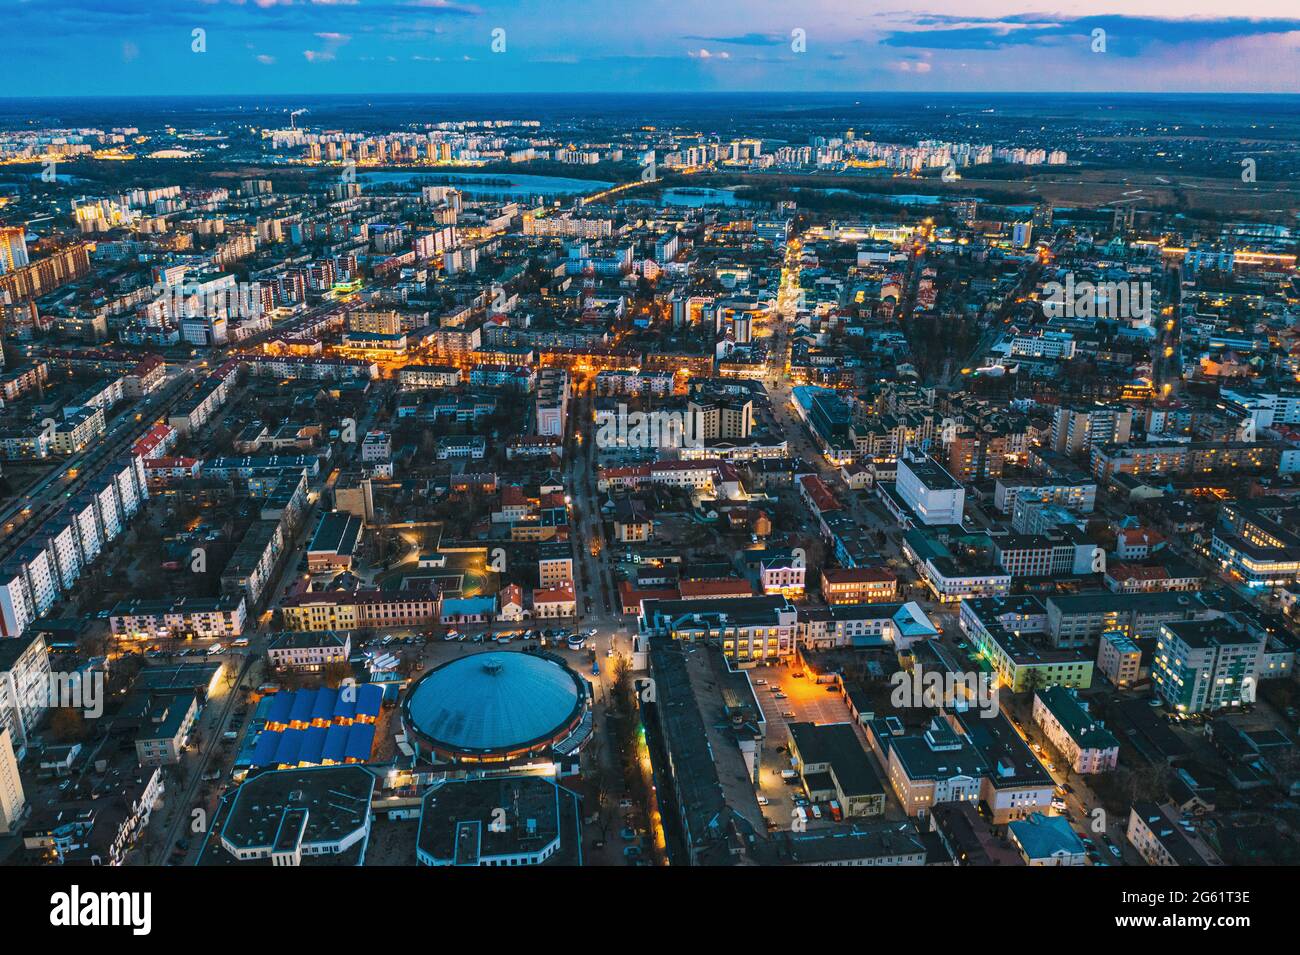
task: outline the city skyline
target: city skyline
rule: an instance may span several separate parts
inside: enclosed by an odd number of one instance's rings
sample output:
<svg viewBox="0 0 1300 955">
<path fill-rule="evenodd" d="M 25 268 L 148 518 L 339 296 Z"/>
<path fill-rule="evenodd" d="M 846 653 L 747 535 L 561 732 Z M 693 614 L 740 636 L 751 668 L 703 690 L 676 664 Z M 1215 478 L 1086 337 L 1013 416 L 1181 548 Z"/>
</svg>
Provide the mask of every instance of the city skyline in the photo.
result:
<svg viewBox="0 0 1300 955">
<path fill-rule="evenodd" d="M 163 12 L 138 0 L 29 2 L 4 0 L 0 15 L 10 27 L 0 39 L 0 57 L 15 67 L 7 92 L 15 96 L 63 96 L 83 92 L 87 58 L 94 65 L 96 95 L 353 93 L 582 92 L 862 91 L 1289 92 L 1300 88 L 1300 23 L 1280 1 L 1261 4 L 1251 17 L 1229 16 L 1206 0 L 1180 4 L 1154 0 L 1133 4 L 1072 1 L 1048 10 L 1035 2 L 962 4 L 940 0 L 888 11 L 867 11 L 840 0 L 799 5 L 719 3 L 703 8 L 676 0 L 647 11 L 629 4 L 571 3 L 559 14 L 531 2 L 463 3 L 446 0 L 371 3 L 364 0 L 266 0 L 175 3 Z"/>
<path fill-rule="evenodd" d="M 1174 0 L 921 0 L 871 11 L 862 2 L 358 0 L 0 0 L 0 868 L 22 874 L 9 923 L 189 938 L 201 901 L 255 883 L 298 944 L 347 938 L 320 898 L 355 898 L 383 914 L 404 913 L 401 869 L 434 888 L 435 917 L 462 892 L 502 905 L 465 867 L 571 888 L 652 868 L 675 901 L 693 880 L 807 889 L 806 867 L 931 899 L 934 887 L 995 889 L 1016 930 L 1081 930 L 1256 928 L 1282 909 L 1274 868 L 1300 863 L 1300 16 L 1270 0 L 1251 17 Z M 622 935 L 658 903 L 640 880 L 604 907 Z M 408 937 L 407 918 L 351 919 L 371 946 Z M 209 918 L 230 939 L 250 934 L 243 910 Z M 859 911 L 820 906 L 815 917 L 861 932 Z M 729 930 L 747 908 L 700 892 Z M 495 926 L 453 903 L 458 924 Z"/>
</svg>

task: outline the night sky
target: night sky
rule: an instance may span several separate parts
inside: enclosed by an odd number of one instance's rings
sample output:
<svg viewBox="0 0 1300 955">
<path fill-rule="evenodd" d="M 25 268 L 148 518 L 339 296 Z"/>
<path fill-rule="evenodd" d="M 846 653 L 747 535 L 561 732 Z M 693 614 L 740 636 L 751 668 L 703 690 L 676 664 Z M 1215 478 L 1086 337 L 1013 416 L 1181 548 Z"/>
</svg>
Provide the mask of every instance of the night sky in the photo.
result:
<svg viewBox="0 0 1300 955">
<path fill-rule="evenodd" d="M 913 0 L 814 0 L 805 3 L 762 0 L 506 0 L 475 3 L 443 0 L 0 0 L 4 29 L 0 32 L 1 96 L 386 92 L 639 91 L 1061 91 L 1300 92 L 1300 24 L 1294 4 L 1279 0 L 1242 5 L 1257 20 L 1226 16 L 1233 8 L 1216 0 L 1046 3 L 1039 0 L 937 0 L 913 7 Z M 201 28 L 206 52 L 194 52 L 194 30 Z M 1097 30 L 1104 31 L 1105 52 L 1094 52 Z"/>
</svg>

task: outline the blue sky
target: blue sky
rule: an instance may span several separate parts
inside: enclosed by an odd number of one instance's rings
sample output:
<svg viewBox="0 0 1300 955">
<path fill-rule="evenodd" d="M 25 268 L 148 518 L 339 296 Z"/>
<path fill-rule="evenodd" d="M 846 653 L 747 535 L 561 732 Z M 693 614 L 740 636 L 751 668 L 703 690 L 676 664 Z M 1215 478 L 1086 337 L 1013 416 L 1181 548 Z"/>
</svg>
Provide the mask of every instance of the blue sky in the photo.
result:
<svg viewBox="0 0 1300 955">
<path fill-rule="evenodd" d="M 1112 90 L 1300 92 L 1300 10 L 1281 0 L 1261 0 L 1248 6 L 1251 18 L 1224 15 L 1233 8 L 1216 0 L 1066 0 L 1046 6 L 1034 0 L 936 0 L 916 6 L 860 0 L 645 0 L 463 0 L 0 0 L 0 57 L 8 95 L 401 92 L 836 90 Z M 194 30 L 202 30 L 206 52 L 194 53 Z M 1093 52 L 1097 30 L 1104 31 L 1105 52 Z"/>
</svg>

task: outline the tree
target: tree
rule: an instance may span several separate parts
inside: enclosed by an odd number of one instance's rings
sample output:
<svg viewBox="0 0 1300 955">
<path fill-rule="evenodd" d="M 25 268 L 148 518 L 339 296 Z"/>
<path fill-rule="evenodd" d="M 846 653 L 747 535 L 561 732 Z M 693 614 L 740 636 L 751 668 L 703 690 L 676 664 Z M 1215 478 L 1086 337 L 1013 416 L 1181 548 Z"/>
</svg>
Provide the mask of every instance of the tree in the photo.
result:
<svg viewBox="0 0 1300 955">
<path fill-rule="evenodd" d="M 83 740 L 86 735 L 85 719 L 81 711 L 73 707 L 61 707 L 53 711 L 50 721 L 50 729 L 51 735 L 62 743 L 69 743 Z"/>
<path fill-rule="evenodd" d="M 334 661 L 323 665 L 321 672 L 321 679 L 325 686 L 336 689 L 344 684 L 344 681 L 355 678 L 353 668 L 345 661 Z"/>
</svg>

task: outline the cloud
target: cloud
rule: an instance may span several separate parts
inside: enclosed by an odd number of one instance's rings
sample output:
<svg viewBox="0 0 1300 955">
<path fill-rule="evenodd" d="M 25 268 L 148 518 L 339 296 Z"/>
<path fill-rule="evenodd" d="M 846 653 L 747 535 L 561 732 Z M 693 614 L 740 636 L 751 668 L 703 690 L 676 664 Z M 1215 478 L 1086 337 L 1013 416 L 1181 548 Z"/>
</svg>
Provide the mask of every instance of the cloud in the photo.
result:
<svg viewBox="0 0 1300 955">
<path fill-rule="evenodd" d="M 324 41 L 324 49 L 318 50 L 309 49 L 302 51 L 308 62 L 328 62 L 336 59 L 337 50 L 351 40 L 351 35 L 335 32 L 318 32 L 314 35 Z"/>
<path fill-rule="evenodd" d="M 687 51 L 687 55 L 692 58 L 704 60 L 715 59 L 730 59 L 730 55 L 727 51 L 722 51 L 715 53 L 705 48 Z"/>
<path fill-rule="evenodd" d="M 790 37 L 775 33 L 763 33 L 752 32 L 741 35 L 731 36 L 716 36 L 684 35 L 683 39 L 725 44 L 752 46 L 779 46 L 789 42 Z"/>
<path fill-rule="evenodd" d="M 258 63 L 265 65 L 273 65 L 276 61 L 276 57 L 268 54 L 258 54 L 255 58 Z"/>
<path fill-rule="evenodd" d="M 906 26 L 889 31 L 879 42 L 887 46 L 918 49 L 989 50 L 1029 46 L 1056 46 L 1089 38 L 1097 28 L 1106 31 L 1109 49 L 1121 55 L 1135 55 L 1154 44 L 1199 45 L 1262 36 L 1279 36 L 1300 31 L 1300 19 L 1200 18 L 1181 19 L 1145 16 L 1099 15 L 1069 17 L 1047 14 L 1024 14 L 995 17 L 919 14 L 906 21 Z"/>
<path fill-rule="evenodd" d="M 407 0 L 407 2 L 398 5 L 436 11 L 449 15 L 477 17 L 485 11 L 478 7 L 470 4 L 455 3 L 450 0 Z"/>
</svg>

